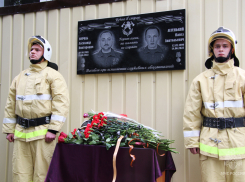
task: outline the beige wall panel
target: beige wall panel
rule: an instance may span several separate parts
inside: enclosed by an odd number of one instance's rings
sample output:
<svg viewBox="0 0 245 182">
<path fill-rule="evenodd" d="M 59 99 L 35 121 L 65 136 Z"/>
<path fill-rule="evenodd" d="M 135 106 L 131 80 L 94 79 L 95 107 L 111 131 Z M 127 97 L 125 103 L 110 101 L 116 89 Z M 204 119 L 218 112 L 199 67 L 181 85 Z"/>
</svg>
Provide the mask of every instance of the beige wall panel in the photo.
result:
<svg viewBox="0 0 245 182">
<path fill-rule="evenodd" d="M 242 33 L 241 40 L 238 44 L 239 48 L 240 46 L 241 53 L 241 57 L 239 57 L 240 61 L 241 68 L 245 69 L 245 50 L 244 52 L 245 48 L 245 34 L 244 36 L 245 28 L 245 10 L 244 12 L 245 8 L 245 1 L 242 1 L 241 9 L 244 11 L 242 11 L 241 20 L 241 30 L 240 30 Z"/>
<path fill-rule="evenodd" d="M 155 127 L 159 132 L 160 130 L 165 138 L 169 138 L 171 137 L 170 133 L 172 125 L 171 122 L 171 114 L 170 116 L 171 110 L 171 72 L 169 71 L 160 71 L 156 72 L 156 79 L 155 83 L 156 87 L 156 109 L 156 125 Z"/>
<path fill-rule="evenodd" d="M 166 0 L 162 1 L 156 1 L 156 12 L 161 11 L 166 11 L 170 10 L 170 4 L 171 0 Z"/>
<path fill-rule="evenodd" d="M 128 117 L 140 122 L 140 117 L 139 115 L 140 111 L 139 111 L 141 103 L 140 102 L 140 82 L 139 73 L 127 73 L 125 77 L 125 108 L 126 106 L 125 115 L 126 113 Z"/>
<path fill-rule="evenodd" d="M 220 24 L 220 5 L 219 0 L 206 0 L 204 5 L 205 7 L 205 17 L 204 24 L 205 28 L 204 33 L 205 36 L 204 37 L 203 44 L 205 51 L 203 51 L 204 55 L 204 59 L 202 63 L 203 67 L 203 71 L 206 69 L 204 65 L 206 60 L 208 57 L 208 44 L 207 46 L 208 40 L 209 38 L 212 33 L 215 30 L 220 26 L 223 26 L 221 25 Z"/>
<path fill-rule="evenodd" d="M 236 36 L 238 32 L 237 27 L 238 29 L 238 8 L 239 0 L 223 0 L 223 5 L 222 18 L 223 20 L 222 25 L 228 28 L 229 27 L 233 31 Z M 228 13 L 228 12 L 232 12 L 233 13 Z"/>
<path fill-rule="evenodd" d="M 141 73 L 140 90 L 140 102 L 141 106 L 140 115 L 141 115 L 140 122 L 145 125 L 151 127 L 153 127 L 153 123 L 155 115 L 155 110 L 153 109 L 155 102 L 155 82 L 154 84 L 155 78 L 155 74 L 151 72 L 147 72 L 145 73 Z"/>
<path fill-rule="evenodd" d="M 98 97 L 97 93 L 98 85 L 98 75 L 94 74 L 87 74 L 86 76 L 85 74 L 84 86 L 85 90 L 84 91 L 84 111 L 87 112 L 92 110 L 97 111 L 97 99 Z M 97 17 L 97 9 L 95 5 L 91 5 L 89 6 L 85 6 L 85 9 L 84 20 L 96 19 Z"/>
<path fill-rule="evenodd" d="M 102 4 L 98 5 L 98 18 L 109 18 L 111 14 L 111 5 L 107 3 L 106 4 Z"/>
<path fill-rule="evenodd" d="M 7 174 L 6 181 L 10 182 L 14 181 L 12 179 L 12 159 L 13 147 L 13 143 L 8 143 L 8 152 L 7 150 L 8 154 L 7 157 L 8 155 L 8 163 Z M 6 137 L 5 133 L 4 136 Z"/>
<path fill-rule="evenodd" d="M 188 80 L 189 85 L 190 85 L 192 81 L 198 74 L 202 72 L 203 62 L 202 62 L 204 51 L 204 46 L 202 36 L 203 38 L 203 30 L 202 21 L 200 21 L 202 18 L 202 11 L 201 7 L 202 3 L 202 0 L 190 0 L 189 3 L 187 15 L 188 21 L 188 27 L 186 31 L 188 35 L 188 45 L 187 49 L 188 53 L 188 58 L 186 66 L 187 66 L 189 71 Z"/>
<path fill-rule="evenodd" d="M 181 154 L 173 154 L 174 159 L 177 170 L 173 177 L 172 182 L 195 182 L 200 181 L 200 170 L 198 156 L 191 155 L 188 150 L 184 149 L 182 126 L 182 118 L 185 100 L 189 86 L 194 77 L 206 69 L 204 65 L 207 55 L 207 42 L 211 33 L 220 26 L 224 26 L 234 31 L 238 40 L 238 45 L 237 54 L 240 59 L 241 67 L 245 69 L 245 63 L 241 62 L 245 57 L 244 47 L 245 37 L 244 31 L 245 29 L 245 0 L 240 0 L 130 0 L 130 1 L 93 5 L 32 13 L 0 17 L 0 77 L 1 81 L 0 90 L 0 118 L 2 121 L 9 86 L 13 78 L 23 69 L 28 68 L 30 63 L 26 55 L 28 38 L 34 35 L 42 35 L 48 39 L 53 49 L 52 62 L 56 62 L 59 66 L 59 71 L 64 77 L 68 85 L 71 103 L 69 116 L 62 130 L 67 133 L 80 126 L 83 121 L 83 113 L 91 110 L 98 111 L 111 111 L 119 114 L 124 113 L 129 117 L 158 130 L 167 138 L 176 140 L 173 145 Z M 86 20 L 144 13 L 181 9 L 186 8 L 187 21 L 186 28 L 186 70 L 178 71 L 170 71 L 123 73 L 102 74 L 76 75 L 77 63 L 77 23 L 81 20 Z M 13 145 L 6 142 L 5 135 L 0 135 L 0 141 L 5 147 L 0 148 L 0 175 L 5 182 L 12 182 L 11 162 Z"/>
<path fill-rule="evenodd" d="M 18 14 L 13 16 L 13 62 L 15 63 L 12 68 L 13 70 L 12 74 L 12 78 L 13 78 L 19 74 L 23 69 L 23 60 L 24 56 L 23 52 L 25 44 L 24 46 L 24 42 L 23 38 L 24 30 L 24 15 L 22 14 Z"/>
<path fill-rule="evenodd" d="M 153 0 L 142 0 L 141 3 L 140 9 L 139 13 L 150 13 L 154 12 L 156 8 L 155 7 L 155 1 Z"/>
<path fill-rule="evenodd" d="M 111 77 L 112 82 L 111 95 L 111 111 L 118 114 L 126 114 L 125 111 L 125 74 L 123 73 L 116 73 L 111 75 L 112 79 Z M 120 3 L 112 3 L 112 17 L 122 16 L 125 15 L 125 5 L 127 5 L 123 2 L 118 2 Z"/>
<path fill-rule="evenodd" d="M 12 159 L 13 147 L 13 143 L 9 143 L 8 146 L 8 169 L 7 173 L 8 171 L 7 176 L 7 181 L 10 181 L 8 182 L 12 181 Z M 5 137 L 7 136 L 5 135 L 4 135 Z"/>
<path fill-rule="evenodd" d="M 9 87 L 11 83 L 13 78 L 12 77 L 12 42 L 13 22 L 13 18 L 10 14 L 10 16 L 6 16 L 2 17 L 2 52 L 1 57 L 2 63 L 1 78 L 1 99 L 0 97 L 1 103 L 0 109 L 1 120 L 2 122 L 4 115 L 4 110 L 8 94 Z M 1 134 L 3 135 L 0 135 L 0 141 L 3 146 L 6 146 L 0 148 L 1 157 L 0 158 L 0 175 L 3 181 L 11 181 L 9 170 L 11 167 L 11 161 L 12 155 L 8 153 L 11 152 L 12 144 L 9 144 L 6 140 L 6 135 Z"/>
<path fill-rule="evenodd" d="M 84 20 L 89 20 L 98 18 L 97 17 L 97 9 L 96 5 L 88 5 L 90 6 L 85 6 L 85 15 Z"/>
<path fill-rule="evenodd" d="M 83 7 L 77 7 L 72 9 L 72 17 L 71 33 L 72 31 L 71 40 L 71 48 L 72 46 L 71 53 L 71 83 L 70 85 L 71 89 L 69 90 L 70 94 L 70 124 L 71 128 L 70 129 L 71 131 L 75 128 L 81 127 L 80 126 L 83 121 L 84 106 L 83 108 L 84 101 L 83 95 L 84 89 L 84 76 L 75 74 L 77 73 L 77 39 L 78 33 L 77 35 L 78 25 L 78 21 L 84 20 L 83 19 Z"/>
<path fill-rule="evenodd" d="M 4 109 L 8 93 L 9 87 L 11 83 L 13 78 L 12 77 L 12 43 L 13 21 L 13 17 L 11 16 L 6 16 L 2 17 L 2 37 L 1 35 L 2 40 L 1 63 L 2 63 L 1 68 L 2 66 L 1 75 L 1 86 L 2 84 L 1 91 L 1 118 L 3 118 L 3 109 Z"/>
<path fill-rule="evenodd" d="M 220 0 L 207 0 L 204 2 L 205 12 L 204 10 L 205 19 L 204 17 L 205 29 L 205 34 L 206 32 L 206 31 L 211 32 L 213 32 L 218 26 L 222 26 L 220 24 L 220 11 L 221 13 L 220 6 Z M 211 33 L 207 35 L 209 36 L 208 37 L 204 37 L 207 38 L 209 37 Z M 205 45 L 207 44 L 207 40 L 206 39 Z"/>
<path fill-rule="evenodd" d="M 128 114 L 126 113 L 125 112 L 125 74 L 123 73 L 115 73 L 117 74 L 112 74 L 112 95 L 111 93 L 112 100 L 112 104 L 111 111 L 118 114 Z"/>
<path fill-rule="evenodd" d="M 172 0 L 171 7 L 172 10 L 182 9 L 185 8 L 185 4 L 187 0 Z"/>
<path fill-rule="evenodd" d="M 12 56 L 14 65 L 13 63 L 12 66 L 12 81 L 16 75 L 17 76 L 22 70 L 23 60 L 23 38 L 24 20 L 24 16 L 21 14 L 17 15 L 14 15 L 13 18 L 13 37 Z M 13 148 L 13 144 L 11 144 L 9 145 L 9 149 L 8 151 L 10 155 L 9 154 L 8 164 L 9 162 L 8 173 L 8 181 L 12 181 L 12 158 Z"/>
<path fill-rule="evenodd" d="M 117 3 L 112 3 L 112 9 L 111 7 L 112 11 L 112 17 L 122 16 L 125 15 L 125 3 L 123 2 L 115 2 Z"/>
<path fill-rule="evenodd" d="M 66 81 L 69 91 L 70 93 L 71 89 L 71 83 L 70 79 L 71 79 L 70 75 L 71 63 L 71 20 L 71 10 L 70 8 L 60 9 L 60 19 L 59 23 L 60 27 L 59 42 L 59 71 L 63 76 Z M 66 122 L 62 128 L 62 129 L 66 131 L 68 128 L 69 130 L 70 123 L 69 118 L 68 120 L 70 114 L 68 114 L 68 118 L 67 118 Z"/>
<path fill-rule="evenodd" d="M 187 47 L 188 57 L 187 64 L 186 64 L 188 71 L 188 86 L 187 91 L 189 86 L 194 78 L 203 71 L 204 67 L 204 56 L 205 58 L 204 49 L 204 45 L 208 42 L 203 39 L 203 20 L 202 22 L 203 16 L 203 9 L 202 5 L 203 1 L 201 0 L 189 0 L 188 7 L 188 11 L 186 12 L 187 20 L 188 25 L 186 31 L 188 38 L 188 43 Z M 180 162 L 186 165 L 181 166 L 181 173 L 185 173 L 186 178 L 186 182 L 191 182 L 200 181 L 200 172 L 199 162 L 198 158 L 194 158 L 193 155 L 190 155 L 189 150 L 184 149 L 183 143 L 181 147 L 179 142 L 183 142 L 183 133 L 182 137 L 178 139 L 178 143 L 181 150 L 180 149 L 181 154 L 177 158 L 178 161 L 180 157 L 185 157 L 185 161 Z M 176 175 L 177 177 L 184 174 Z M 182 112 L 180 111 L 183 115 L 183 109 Z M 185 92 L 185 90 L 182 91 Z"/>
<path fill-rule="evenodd" d="M 171 114 L 172 122 L 171 120 L 172 129 L 171 127 L 172 137 L 169 138 L 176 140 L 175 141 L 175 142 L 172 146 L 177 149 L 180 153 L 181 154 L 173 154 L 173 157 L 178 170 L 177 171 L 173 179 L 177 182 L 183 180 L 183 177 L 185 173 L 185 167 L 184 144 L 183 132 L 182 123 L 183 114 L 185 99 L 185 95 L 184 88 L 185 86 L 184 71 L 180 70 L 182 71 L 173 71 L 172 74 L 172 89 L 171 91 L 172 97 Z M 198 181 L 197 179 L 194 181 Z"/>
<path fill-rule="evenodd" d="M 223 0 L 223 9 L 222 13 L 223 20 L 222 24 L 223 26 L 228 28 L 231 29 L 236 36 L 237 39 L 240 43 L 239 39 L 239 35 L 238 32 L 239 32 L 238 28 L 239 28 L 238 22 L 239 18 L 239 5 L 240 0 L 231 0 L 233 1 L 227 0 Z M 232 13 L 226 13 L 228 12 L 234 12 Z"/>
<path fill-rule="evenodd" d="M 242 46 L 243 43 L 244 45 L 244 42 L 242 42 L 242 36 L 243 38 L 242 33 L 243 33 L 242 28 L 242 15 L 243 11 L 242 6 L 242 0 L 239 0 L 238 3 L 237 18 L 238 28 L 237 26 L 238 32 L 236 36 L 236 37 L 239 43 L 239 46 L 237 48 L 236 54 L 241 60 L 242 54 L 242 52 L 244 52 L 242 48 L 241 50 Z M 240 67 L 242 68 L 244 64 L 242 63 L 244 62 L 240 62 Z"/>
<path fill-rule="evenodd" d="M 40 35 L 46 38 L 47 36 L 47 12 L 45 11 L 40 11 L 42 12 L 37 12 L 36 15 L 36 20 L 35 22 L 36 26 L 36 30 L 35 35 Z"/>
<path fill-rule="evenodd" d="M 0 36 L 0 71 L 2 70 L 2 61 L 1 57 L 2 53 L 2 36 Z M 0 15 L 0 35 L 2 35 L 2 18 Z M 0 99 L 1 97 L 1 81 L 2 77 L 1 72 L 0 73 Z M 0 111 L 1 109 L 1 99 L 0 101 Z M 1 116 L 0 114 L 0 118 L 1 120 Z M 1 111 L 0 113 L 1 115 Z"/>
<path fill-rule="evenodd" d="M 131 1 L 126 1 L 125 4 L 126 2 L 125 14 L 127 15 L 131 15 L 138 14 L 139 10 L 139 6 L 140 2 L 141 1 L 135 0 Z"/>
<path fill-rule="evenodd" d="M 105 111 L 109 111 L 110 109 L 111 93 L 110 95 L 111 89 L 111 79 L 109 74 L 100 74 L 98 75 L 98 79 L 97 96 L 98 94 L 97 101 L 97 109 L 96 111 L 100 112 Z M 95 108 L 90 108 L 93 109 Z"/>
<path fill-rule="evenodd" d="M 27 55 L 28 55 L 27 49 L 28 39 L 32 36 L 36 35 L 35 30 L 35 21 L 36 17 L 35 13 L 27 13 L 29 14 L 25 14 L 24 23 L 24 39 L 23 37 L 24 45 L 23 50 L 24 58 L 23 69 L 25 69 L 29 68 L 30 62 Z"/>
<path fill-rule="evenodd" d="M 126 73 L 125 78 L 125 115 L 126 113 L 128 117 L 140 122 L 140 93 L 140 73 Z M 126 1 L 126 6 L 125 11 L 126 15 L 131 15 L 138 14 L 139 10 L 140 1 L 136 0 L 132 0 L 134 1 Z"/>
<path fill-rule="evenodd" d="M 234 33 L 239 44 L 238 44 L 239 46 L 237 46 L 236 53 L 237 57 L 240 58 L 242 50 L 240 48 L 241 42 L 242 44 L 240 31 L 241 27 L 241 23 L 239 23 L 239 22 L 241 15 L 241 8 L 240 10 L 241 5 L 241 1 L 239 0 L 235 0 L 231 1 L 227 0 L 223 0 L 223 26 L 232 30 Z M 226 13 L 228 12 L 234 12 L 232 13 Z"/>
<path fill-rule="evenodd" d="M 4 120 L 3 119 L 3 103 L 6 103 L 2 101 L 1 92 L 2 94 L 2 77 L 5 77 L 4 75 L 2 76 L 2 35 L 1 37 L 2 33 L 2 17 L 0 17 L 0 121 Z M 2 180 L 3 178 L 4 180 L 4 175 L 6 171 L 5 166 L 6 162 L 4 158 L 6 157 L 6 151 L 5 147 L 2 147 L 2 149 L 0 149 L 0 153 L 3 154 L 4 157 L 0 158 L 0 171 L 3 171 L 1 172 L 0 172 L 0 176 L 3 176 Z M 6 143 L 6 140 L 4 136 L 1 136 L 0 139 L 0 143 L 5 145 L 2 146 L 6 146 L 5 141 Z"/>
<path fill-rule="evenodd" d="M 62 74 L 66 81 L 69 87 L 70 80 L 69 79 L 69 71 L 66 71 L 70 69 L 71 55 L 70 57 L 71 45 L 71 10 L 70 8 L 60 9 L 60 18 L 59 22 L 60 28 L 59 26 L 60 31 L 59 38 L 59 72 Z"/>
<path fill-rule="evenodd" d="M 84 95 L 84 111 L 87 112 L 92 110 L 97 111 L 97 97 L 98 99 L 97 90 L 97 75 L 93 74 L 85 75 L 84 88 L 85 86 Z"/>
<path fill-rule="evenodd" d="M 47 37 L 45 37 L 49 42 L 52 47 L 52 53 L 51 62 L 57 63 L 58 65 L 59 61 L 59 31 L 60 33 L 59 26 L 59 21 L 60 17 L 59 14 L 60 10 L 51 10 L 47 12 L 48 14 L 48 22 L 47 33 Z"/>
<path fill-rule="evenodd" d="M 172 106 L 171 104 L 172 110 L 171 108 L 172 119 L 171 123 L 172 127 L 172 135 L 171 139 L 175 139 L 175 143 L 172 146 L 178 150 L 181 153 L 177 155 L 172 155 L 175 161 L 177 167 L 178 165 L 178 169 L 175 176 L 173 177 L 173 181 L 182 181 L 186 171 L 185 170 L 185 156 L 183 144 L 184 139 L 183 138 L 182 122 L 185 99 L 185 85 L 186 87 L 185 80 L 185 71 L 172 71 Z M 172 9 L 181 9 L 185 8 L 185 0 L 172 0 Z M 199 14 L 195 14 L 196 17 L 200 18 L 199 21 L 203 20 L 202 19 L 202 14 L 201 8 Z M 198 33 L 200 28 L 200 31 L 202 26 L 197 24 L 197 28 L 194 28 Z M 191 22 L 188 18 L 191 17 L 187 15 L 187 22 Z M 186 32 L 190 30 L 190 28 L 189 27 L 186 31 Z M 199 181 L 198 178 L 194 181 Z M 200 1 L 200 5 L 202 1 L 200 0 Z M 180 127 L 175 127 L 177 126 L 182 126 Z M 202 33 L 201 30 L 200 33 Z M 196 21 L 195 24 L 197 23 Z"/>
</svg>

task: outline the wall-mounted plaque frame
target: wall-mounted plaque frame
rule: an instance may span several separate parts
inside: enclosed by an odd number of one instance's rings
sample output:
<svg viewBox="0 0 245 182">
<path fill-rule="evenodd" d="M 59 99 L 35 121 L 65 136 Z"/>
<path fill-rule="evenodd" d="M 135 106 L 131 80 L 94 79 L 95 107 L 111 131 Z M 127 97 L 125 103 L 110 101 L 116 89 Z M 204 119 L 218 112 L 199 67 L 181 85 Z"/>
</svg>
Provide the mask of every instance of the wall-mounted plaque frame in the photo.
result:
<svg viewBox="0 0 245 182">
<path fill-rule="evenodd" d="M 185 49 L 186 45 L 185 26 L 185 9 L 178 10 L 143 14 L 110 18 L 81 21 L 78 22 L 77 68 L 77 74 L 113 73 L 124 72 L 155 71 L 170 70 L 180 70 L 185 69 Z"/>
</svg>

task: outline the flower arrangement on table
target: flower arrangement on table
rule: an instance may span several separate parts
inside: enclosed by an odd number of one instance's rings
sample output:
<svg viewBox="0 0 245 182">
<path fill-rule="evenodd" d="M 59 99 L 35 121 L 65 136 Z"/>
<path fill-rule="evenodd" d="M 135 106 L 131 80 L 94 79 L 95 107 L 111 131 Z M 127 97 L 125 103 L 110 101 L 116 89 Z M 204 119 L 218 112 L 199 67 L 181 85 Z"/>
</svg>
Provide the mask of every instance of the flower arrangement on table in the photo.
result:
<svg viewBox="0 0 245 182">
<path fill-rule="evenodd" d="M 58 139 L 58 143 L 71 143 L 75 144 L 96 145 L 105 145 L 108 150 L 111 147 L 116 145 L 119 138 L 123 136 L 122 141 L 121 139 L 120 147 L 137 147 L 152 148 L 156 149 L 159 155 L 158 150 L 171 151 L 169 152 L 177 153 L 174 148 L 170 148 L 170 144 L 174 143 L 174 140 L 163 139 L 163 136 L 157 131 L 149 127 L 143 125 L 134 120 L 129 118 L 125 115 L 120 115 L 109 112 L 103 112 L 97 113 L 93 112 L 89 112 L 84 114 L 84 118 L 90 118 L 82 124 L 81 128 L 75 129 L 67 135 L 62 131 Z"/>
<path fill-rule="evenodd" d="M 132 167 L 135 160 L 135 155 L 131 154 L 132 149 L 135 147 L 153 148 L 157 150 L 158 155 L 162 156 L 166 154 L 159 155 L 158 149 L 175 153 L 179 153 L 172 148 L 168 145 L 173 144 L 174 140 L 163 139 L 163 136 L 157 131 L 149 127 L 143 125 L 132 119 L 128 118 L 123 114 L 119 115 L 109 112 L 104 112 L 96 113 L 94 112 L 84 113 L 84 118 L 90 118 L 82 124 L 81 128 L 75 129 L 67 135 L 62 131 L 57 141 L 60 143 L 85 144 L 88 145 L 105 145 L 107 150 L 113 146 L 115 146 L 113 157 L 113 178 L 112 182 L 116 181 L 117 172 L 116 167 L 116 158 L 119 147 L 130 147 L 129 154 L 132 159 L 130 165 Z"/>
</svg>

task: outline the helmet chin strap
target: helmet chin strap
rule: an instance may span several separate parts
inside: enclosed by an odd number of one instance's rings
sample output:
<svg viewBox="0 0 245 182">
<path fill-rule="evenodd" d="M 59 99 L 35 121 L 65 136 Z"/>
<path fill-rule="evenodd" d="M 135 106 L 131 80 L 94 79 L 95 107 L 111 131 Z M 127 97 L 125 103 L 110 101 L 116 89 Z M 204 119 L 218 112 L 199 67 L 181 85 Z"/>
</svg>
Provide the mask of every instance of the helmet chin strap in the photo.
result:
<svg viewBox="0 0 245 182">
<path fill-rule="evenodd" d="M 223 63 L 230 59 L 232 50 L 232 49 L 231 47 L 229 54 L 228 53 L 227 57 L 216 57 L 213 53 L 215 60 L 215 62 L 222 63 Z"/>
<path fill-rule="evenodd" d="M 37 63 L 41 62 L 44 57 L 42 56 L 37 60 L 31 59 L 29 58 L 31 63 L 33 64 L 37 64 Z"/>
</svg>

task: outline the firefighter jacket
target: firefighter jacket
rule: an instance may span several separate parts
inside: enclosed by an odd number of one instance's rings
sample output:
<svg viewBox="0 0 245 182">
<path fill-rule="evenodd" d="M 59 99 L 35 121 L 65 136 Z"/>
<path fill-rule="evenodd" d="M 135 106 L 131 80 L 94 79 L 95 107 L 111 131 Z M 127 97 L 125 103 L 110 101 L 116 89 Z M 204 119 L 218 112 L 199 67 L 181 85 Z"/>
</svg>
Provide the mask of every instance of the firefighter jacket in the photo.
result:
<svg viewBox="0 0 245 182">
<path fill-rule="evenodd" d="M 29 68 L 21 72 L 19 75 L 14 78 L 10 87 L 4 114 L 3 125 L 2 133 L 14 133 L 14 139 L 16 139 L 27 142 L 39 139 L 44 139 L 48 129 L 58 131 L 60 130 L 66 119 L 68 113 L 69 107 L 69 99 L 67 86 L 65 81 L 62 75 L 57 71 L 49 67 L 47 67 L 48 61 L 45 61 L 39 64 L 31 64 Z M 25 128 L 16 123 L 17 116 L 24 118 L 30 119 L 39 118 L 47 116 L 51 116 L 50 123 L 33 127 Z"/>
<path fill-rule="evenodd" d="M 225 63 L 217 63 L 213 60 L 213 67 L 210 69 L 203 72 L 194 79 L 190 87 L 185 106 L 183 120 L 184 139 L 186 148 L 200 148 L 200 153 L 204 155 L 217 158 L 220 160 L 226 160 L 245 159 L 245 127 L 232 128 L 228 128 L 221 130 L 215 128 L 203 127 L 202 124 L 203 116 L 214 118 L 232 118 L 230 117 L 239 118 L 245 116 L 244 102 L 245 86 L 245 72 L 243 69 L 234 66 L 234 60 L 232 59 Z"/>
</svg>

